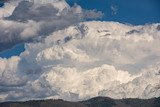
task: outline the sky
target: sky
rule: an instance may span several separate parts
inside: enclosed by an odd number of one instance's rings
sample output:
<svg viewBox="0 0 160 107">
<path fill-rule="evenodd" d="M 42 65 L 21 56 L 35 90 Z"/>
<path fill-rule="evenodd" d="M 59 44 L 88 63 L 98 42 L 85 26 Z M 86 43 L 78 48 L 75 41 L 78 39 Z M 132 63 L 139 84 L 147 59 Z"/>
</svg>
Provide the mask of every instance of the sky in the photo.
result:
<svg viewBox="0 0 160 107">
<path fill-rule="evenodd" d="M 150 23 L 155 23 L 160 22 L 160 0 L 67 0 L 70 5 L 73 5 L 75 2 L 81 6 L 86 9 L 96 9 L 103 12 L 105 15 L 103 19 L 102 17 L 102 20 L 107 21 L 115 21 L 123 23 L 127 23 L 135 25 L 140 25 Z"/>
<path fill-rule="evenodd" d="M 67 3 L 71 6 L 75 5 L 73 4 L 76 4 L 80 5 L 83 9 L 95 9 L 99 11 L 103 12 L 104 16 L 101 18 L 96 20 L 107 21 L 113 21 L 117 22 L 130 24 L 135 25 L 142 25 L 147 24 L 156 23 L 160 22 L 160 0 L 67 0 Z M 5 52 L 0 52 L 0 57 L 4 58 L 8 58 L 15 55 L 19 55 L 20 53 L 24 51 L 24 44 L 19 44 L 13 48 L 3 51 Z M 0 6 L 1 8 L 3 5 L 3 3 L 1 3 Z"/>
<path fill-rule="evenodd" d="M 5 101 L 33 100 L 37 99 L 55 98 L 73 101 L 77 101 L 99 96 L 104 96 L 118 99 L 125 98 L 151 98 L 160 96 L 160 90 L 159 86 L 160 78 L 160 29 L 159 0 L 78 0 L 74 1 L 70 0 L 64 1 L 66 0 L 34 0 L 34 2 L 15 0 L 4 4 L 0 9 L 0 90 L 0 102 Z"/>
</svg>

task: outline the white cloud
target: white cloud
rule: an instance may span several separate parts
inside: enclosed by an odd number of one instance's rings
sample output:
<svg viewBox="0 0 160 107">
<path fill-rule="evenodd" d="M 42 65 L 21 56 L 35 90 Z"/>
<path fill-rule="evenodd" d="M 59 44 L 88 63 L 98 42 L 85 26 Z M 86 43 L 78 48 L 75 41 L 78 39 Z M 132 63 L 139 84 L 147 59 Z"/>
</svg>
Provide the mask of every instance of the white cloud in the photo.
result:
<svg viewBox="0 0 160 107">
<path fill-rule="evenodd" d="M 42 38 L 44 38 L 53 32 L 62 29 L 71 25 L 76 24 L 82 21 L 87 18 L 100 18 L 103 14 L 94 10 L 87 10 L 81 9 L 81 7 L 77 5 L 71 7 L 63 0 L 57 0 L 45 1 L 45 3 L 41 3 L 17 0 L 17 1 L 9 3 L 6 3 L 5 7 L 0 10 L 0 14 L 3 14 L 0 16 L 5 16 L 0 21 L 0 26 L 1 30 L 0 31 L 1 35 L 0 36 L 0 46 L 1 44 L 0 51 L 7 49 L 8 49 L 19 43 L 29 42 L 36 41 L 42 41 Z M 4 11 L 8 11 L 9 8 L 9 14 L 7 15 L 3 15 Z M 89 17 L 87 15 L 86 17 L 86 13 L 93 15 Z"/>
<path fill-rule="evenodd" d="M 112 14 L 115 15 L 117 14 L 118 8 L 116 5 L 111 5 L 111 7 L 110 7 L 112 11 Z"/>
<path fill-rule="evenodd" d="M 3 8 L 1 6 L 0 11 L 0 18 L 4 18 L 5 17 L 10 16 L 15 8 L 16 7 L 8 3 L 7 2 Z"/>
<path fill-rule="evenodd" d="M 85 22 L 60 30 L 54 32 L 47 37 L 43 42 L 33 43 L 27 43 L 25 47 L 26 49 L 19 57 L 15 57 L 8 59 L 0 59 L 0 64 L 4 66 L 0 67 L 1 75 L 5 75 L 0 77 L 1 83 L 0 89 L 1 91 L 0 97 L 1 101 L 14 100 L 26 100 L 50 98 L 62 98 L 66 100 L 83 100 L 91 97 L 100 96 L 106 96 L 114 98 L 145 98 L 160 97 L 160 91 L 159 85 L 160 77 L 160 46 L 160 40 L 159 36 L 160 32 L 157 28 L 159 24 L 155 24 L 140 26 L 133 26 L 122 24 L 115 22 L 106 22 L 95 21 L 91 22 Z"/>
<path fill-rule="evenodd" d="M 40 31 L 40 25 L 33 21 L 29 21 L 27 26 L 20 34 L 21 38 L 24 40 L 30 38 L 31 38 L 38 35 L 38 31 Z"/>
<path fill-rule="evenodd" d="M 24 77 L 20 75 L 23 73 L 18 71 L 18 66 L 20 59 L 19 57 L 13 57 L 9 59 L 0 59 L 0 65 L 1 63 L 0 72 L 0 86 L 3 87 L 3 86 L 5 87 L 10 86 L 8 87 L 20 86 L 24 84 L 25 82 L 24 78 L 22 78 Z"/>
<path fill-rule="evenodd" d="M 0 51 L 2 51 L 6 49 L 10 48 L 16 44 L 21 43 L 19 42 L 30 41 L 28 40 L 38 35 L 38 31 L 41 29 L 39 29 L 40 27 L 40 23 L 36 23 L 35 21 L 29 21 L 28 23 L 24 23 L 12 21 L 4 20 L 0 20 L 0 35 L 1 33 L 0 38 L 1 38 L 0 41 Z"/>
</svg>

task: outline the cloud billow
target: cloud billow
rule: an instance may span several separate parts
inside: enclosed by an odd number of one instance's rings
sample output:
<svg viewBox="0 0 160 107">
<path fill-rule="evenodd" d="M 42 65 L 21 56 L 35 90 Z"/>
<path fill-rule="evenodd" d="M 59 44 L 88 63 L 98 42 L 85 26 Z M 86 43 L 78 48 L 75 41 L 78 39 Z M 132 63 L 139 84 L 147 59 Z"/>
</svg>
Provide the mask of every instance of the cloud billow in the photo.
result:
<svg viewBox="0 0 160 107">
<path fill-rule="evenodd" d="M 84 100 L 92 97 L 101 96 L 105 96 L 118 99 L 125 98 L 145 98 L 160 97 L 160 89 L 159 85 L 160 77 L 160 46 L 160 36 L 159 23 L 155 24 L 136 26 L 128 25 L 115 22 L 104 22 L 98 21 L 80 22 L 87 18 L 100 18 L 103 14 L 94 10 L 85 10 L 76 4 L 72 7 L 68 6 L 64 0 L 55 0 L 55 2 L 44 4 L 25 1 L 20 2 L 15 8 L 12 15 L 0 19 L 0 51 L 5 50 L 19 43 L 25 43 L 25 51 L 18 56 L 14 56 L 10 58 L 0 58 L 0 102 L 5 101 L 33 100 L 37 99 L 60 98 L 71 101 Z"/>
<path fill-rule="evenodd" d="M 103 14 L 94 10 L 85 10 L 80 7 L 81 6 L 76 5 L 72 7 L 71 7 L 64 1 L 57 1 L 44 4 L 37 4 L 33 2 L 25 1 L 21 1 L 10 16 L 4 18 L 0 20 L 2 24 L 0 25 L 1 31 L 0 30 L 1 36 L 0 35 L 1 40 L 0 42 L 1 48 L 0 46 L 0 51 L 3 51 L 12 47 L 17 44 L 22 43 L 34 41 L 40 41 L 47 36 L 53 32 L 62 29 L 66 28 L 66 27 L 71 25 L 76 24 L 88 18 L 98 18 L 102 17 Z M 62 6 L 58 7 L 55 6 L 60 4 L 64 4 Z M 90 17 L 85 15 L 90 13 Z"/>
<path fill-rule="evenodd" d="M 145 98 L 160 97 L 160 91 L 159 85 L 160 75 L 160 48 L 156 46 L 160 45 L 159 31 L 157 28 L 160 24 L 155 24 L 140 26 L 131 26 L 114 22 L 104 22 L 93 21 L 89 22 L 85 22 L 70 26 L 62 30 L 56 31 L 45 38 L 43 42 L 29 43 L 25 45 L 26 50 L 21 55 L 16 57 L 12 57 L 8 59 L 0 58 L 0 90 L 1 92 L 0 97 L 1 101 L 16 100 L 30 100 L 35 99 L 58 98 L 73 101 L 82 100 L 93 97 L 100 96 L 105 96 L 118 99 L 125 98 Z"/>
</svg>

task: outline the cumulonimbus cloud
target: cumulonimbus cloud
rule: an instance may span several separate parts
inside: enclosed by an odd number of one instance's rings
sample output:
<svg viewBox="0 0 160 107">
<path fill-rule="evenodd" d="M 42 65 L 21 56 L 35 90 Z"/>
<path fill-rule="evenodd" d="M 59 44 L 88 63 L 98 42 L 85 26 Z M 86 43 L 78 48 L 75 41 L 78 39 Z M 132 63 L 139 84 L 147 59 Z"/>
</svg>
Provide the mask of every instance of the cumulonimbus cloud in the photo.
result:
<svg viewBox="0 0 160 107">
<path fill-rule="evenodd" d="M 85 10 L 75 4 L 72 8 L 64 0 L 54 0 L 55 2 L 43 4 L 41 3 L 36 3 L 25 1 L 20 2 L 15 8 L 12 14 L 0 19 L 0 51 L 4 50 L 13 46 L 18 43 L 25 43 L 25 51 L 19 56 L 14 56 L 8 59 L 4 58 L 0 58 L 0 101 L 15 100 L 26 100 L 52 98 L 61 98 L 67 100 L 82 100 L 97 96 L 105 96 L 115 98 L 145 98 L 160 97 L 160 85 L 159 87 L 160 76 L 160 24 L 153 24 L 141 26 L 134 26 L 122 24 L 115 22 L 103 22 L 97 21 L 78 23 L 87 18 L 100 18 L 103 14 L 94 10 Z M 32 42 L 34 41 L 41 41 L 39 42 Z"/>
<path fill-rule="evenodd" d="M 140 26 L 134 26 L 122 24 L 115 22 L 103 22 L 93 21 L 91 22 L 85 22 L 65 28 L 65 29 L 56 31 L 45 38 L 43 42 L 31 43 L 27 43 L 25 47 L 26 50 L 19 56 L 6 59 L 0 59 L 0 82 L 0 95 L 1 101 L 14 100 L 30 100 L 35 99 L 56 98 L 60 98 L 73 101 L 78 100 L 82 100 L 97 96 L 105 96 L 115 98 L 145 98 L 160 97 L 160 88 L 159 84 L 160 78 L 160 37 L 159 24 L 155 24 Z"/>
</svg>

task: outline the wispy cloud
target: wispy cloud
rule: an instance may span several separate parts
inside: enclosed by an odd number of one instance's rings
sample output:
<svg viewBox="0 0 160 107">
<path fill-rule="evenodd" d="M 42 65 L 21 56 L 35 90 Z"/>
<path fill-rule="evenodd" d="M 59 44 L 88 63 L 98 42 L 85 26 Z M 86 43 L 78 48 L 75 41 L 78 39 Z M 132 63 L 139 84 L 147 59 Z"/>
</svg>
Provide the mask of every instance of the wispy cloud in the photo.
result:
<svg viewBox="0 0 160 107">
<path fill-rule="evenodd" d="M 111 7 L 110 7 L 113 15 L 116 15 L 118 10 L 118 7 L 115 5 L 111 5 Z"/>
</svg>

